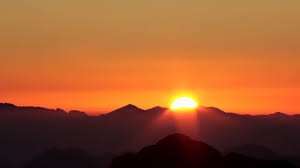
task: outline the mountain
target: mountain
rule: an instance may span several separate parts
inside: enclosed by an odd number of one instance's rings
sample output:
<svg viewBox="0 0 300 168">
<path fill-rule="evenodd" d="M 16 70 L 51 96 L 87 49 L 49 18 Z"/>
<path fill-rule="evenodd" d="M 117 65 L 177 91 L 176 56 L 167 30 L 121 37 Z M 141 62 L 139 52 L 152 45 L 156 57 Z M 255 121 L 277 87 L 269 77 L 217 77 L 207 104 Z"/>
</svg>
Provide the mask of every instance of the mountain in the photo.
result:
<svg viewBox="0 0 300 168">
<path fill-rule="evenodd" d="M 160 107 L 156 107 L 144 110 L 131 104 L 125 106 L 106 114 L 99 116 L 88 116 L 86 113 L 74 110 L 69 112 L 59 109 L 51 109 L 40 107 L 24 107 L 6 103 L 0 104 L 0 157 L 5 164 L 8 162 L 19 165 L 27 162 L 47 149 L 55 147 L 62 148 L 68 148 L 72 147 L 79 148 L 96 155 L 117 154 L 128 151 L 135 152 L 147 145 L 153 144 L 167 135 L 178 133 L 183 133 L 197 140 L 201 140 L 210 144 L 224 153 L 233 147 L 242 146 L 248 144 L 253 144 L 261 146 L 266 146 L 281 157 L 299 160 L 300 152 L 300 117 L 297 115 L 289 115 L 282 113 L 278 113 L 267 115 L 243 115 L 226 112 L 214 107 L 201 107 L 196 110 L 195 114 L 191 120 L 184 121 L 181 117 L 176 117 L 173 112 L 166 108 Z"/>
<path fill-rule="evenodd" d="M 58 108 L 56 109 L 49 109 L 41 107 L 23 106 L 16 106 L 12 104 L 6 103 L 0 103 L 0 116 L 5 117 L 61 117 L 67 114 L 64 110 Z"/>
<path fill-rule="evenodd" d="M 85 118 L 89 116 L 84 112 L 76 110 L 72 110 L 68 112 L 68 116 L 72 117 L 81 118 Z"/>
<path fill-rule="evenodd" d="M 103 163 L 101 159 L 94 156 L 92 156 L 86 152 L 80 149 L 68 148 L 70 149 L 58 149 L 54 148 L 48 150 L 41 155 L 29 162 L 25 167 L 26 168 L 99 168 L 104 166 L 110 163 Z"/>
<path fill-rule="evenodd" d="M 267 160 L 254 158 L 247 156 L 235 153 L 231 153 L 223 157 L 222 163 L 220 167 L 223 168 L 297 168 L 297 166 L 285 160 Z"/>
<path fill-rule="evenodd" d="M 107 114 L 108 115 L 121 115 L 119 114 L 126 115 L 131 113 L 133 114 L 138 113 L 143 111 L 143 110 L 134 105 L 130 104 L 129 104 L 125 106 L 115 110 Z"/>
<path fill-rule="evenodd" d="M 125 118 L 136 117 L 140 116 L 153 115 L 160 114 L 169 109 L 157 106 L 146 110 L 144 110 L 142 109 L 137 107 L 137 106 L 130 104 L 129 104 L 125 106 L 115 110 L 111 112 L 100 116 L 101 117 L 113 117 L 127 119 Z"/>
<path fill-rule="evenodd" d="M 244 155 L 250 157 L 260 159 L 270 160 L 274 160 L 278 158 L 277 154 L 270 149 L 264 146 L 253 144 L 245 144 L 247 145 L 237 146 L 232 148 L 228 150 L 228 153 L 235 153 Z"/>
<path fill-rule="evenodd" d="M 194 140 L 182 134 L 173 134 L 161 140 L 154 145 L 152 145 L 145 147 L 139 152 L 135 154 L 128 154 L 122 155 L 113 159 L 110 168 L 141 168 L 139 167 L 148 168 L 198 168 L 202 167 L 211 168 L 266 168 L 266 167 L 271 168 L 294 168 L 295 166 L 290 163 L 286 161 L 276 160 L 267 160 L 254 158 L 235 153 L 231 153 L 223 157 L 219 151 L 207 144 L 199 141 Z"/>
<path fill-rule="evenodd" d="M 184 168 L 182 167 L 193 168 L 206 167 L 213 168 L 220 164 L 222 160 L 222 154 L 212 147 L 202 142 L 195 141 L 184 135 L 180 134 L 173 134 L 161 140 L 154 145 L 148 146 L 144 148 L 136 154 L 129 157 L 125 155 L 115 158 L 112 162 L 111 168 L 137 168 L 141 167 L 146 168 Z"/>
<path fill-rule="evenodd" d="M 79 111 L 75 110 L 70 110 L 72 111 L 67 112 L 62 109 L 59 108 L 55 109 L 50 109 L 41 107 L 25 106 L 17 106 L 13 104 L 7 103 L 0 103 L 0 116 L 3 117 L 10 117 L 19 118 L 23 117 L 32 118 L 49 118 L 56 117 L 54 118 L 61 117 L 69 117 L 67 116 L 74 117 L 87 117 L 88 115 L 84 112 Z"/>
<path fill-rule="evenodd" d="M 125 106 L 108 113 L 103 115 L 100 115 L 100 117 L 111 118 L 125 118 L 131 116 L 133 116 L 134 117 L 139 115 L 143 113 L 141 112 L 144 112 L 144 110 L 137 107 L 137 106 L 130 104 L 129 104 Z"/>
<path fill-rule="evenodd" d="M 81 149 L 71 148 L 63 149 L 53 148 L 47 150 L 40 155 L 36 157 L 26 164 L 25 168 L 66 168 L 70 167 L 75 168 L 98 168 L 102 167 L 119 168 L 141 168 L 139 167 L 148 168 L 197 168 L 201 167 L 214 168 L 239 168 L 243 167 L 248 168 L 292 168 L 296 168 L 295 166 L 287 161 L 274 159 L 272 160 L 259 159 L 235 153 L 231 153 L 224 156 L 215 148 L 203 142 L 194 140 L 185 135 L 176 133 L 168 136 L 160 140 L 155 144 L 144 147 L 137 153 L 128 153 L 112 158 L 94 156 Z"/>
<path fill-rule="evenodd" d="M 160 113 L 168 110 L 168 108 L 160 107 L 161 106 L 156 106 L 147 110 L 146 111 L 153 113 Z"/>
<path fill-rule="evenodd" d="M 10 111 L 15 109 L 16 108 L 18 107 L 13 104 L 7 103 L 0 103 L 0 107 L 1 111 L 0 112 L 4 113 L 5 112 L 10 112 Z"/>
</svg>

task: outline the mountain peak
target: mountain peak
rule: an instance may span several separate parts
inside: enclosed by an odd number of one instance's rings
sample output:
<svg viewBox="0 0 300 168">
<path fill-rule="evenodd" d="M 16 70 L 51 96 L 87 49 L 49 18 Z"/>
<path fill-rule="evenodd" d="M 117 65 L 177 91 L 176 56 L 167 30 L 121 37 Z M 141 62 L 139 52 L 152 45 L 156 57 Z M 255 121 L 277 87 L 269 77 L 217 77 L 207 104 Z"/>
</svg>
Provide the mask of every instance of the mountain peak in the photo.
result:
<svg viewBox="0 0 300 168">
<path fill-rule="evenodd" d="M 288 115 L 282 112 L 276 112 L 270 115 L 273 116 L 285 116 L 283 117 L 287 116 L 288 116 Z"/>
<path fill-rule="evenodd" d="M 107 114 L 116 114 L 121 113 L 119 114 L 123 113 L 121 114 L 128 113 L 134 113 L 139 112 L 144 110 L 142 109 L 141 109 L 136 106 L 132 104 L 127 104 L 129 105 L 124 106 L 109 113 Z"/>
<path fill-rule="evenodd" d="M 154 106 L 156 107 L 153 107 L 149 109 L 146 110 L 148 111 L 164 111 L 168 109 L 168 108 L 163 107 L 159 106 Z"/>
<path fill-rule="evenodd" d="M 180 150 L 184 148 L 187 149 L 194 149 L 198 148 L 200 150 L 204 150 L 202 149 L 208 150 L 212 150 L 213 152 L 211 153 L 218 153 L 221 157 L 221 155 L 218 151 L 214 149 L 209 145 L 203 142 L 194 140 L 188 136 L 180 133 L 176 133 L 168 136 L 159 141 L 156 145 L 168 147 L 173 146 L 172 148 L 180 147 L 179 148 Z"/>
<path fill-rule="evenodd" d="M 120 110 L 125 111 L 140 111 L 144 110 L 132 104 L 128 104 L 128 105 L 122 107 L 116 110 L 113 111 L 122 111 Z"/>
<path fill-rule="evenodd" d="M 201 167 L 215 167 L 222 159 L 221 153 L 212 147 L 206 144 L 199 141 L 194 140 L 189 137 L 182 134 L 172 134 L 161 140 L 156 144 L 150 146 L 144 147 L 141 151 L 136 154 L 130 155 L 124 155 L 117 158 L 112 161 L 112 168 L 133 167 L 147 167 L 151 168 L 158 167 L 156 168 L 184 167 L 196 168 Z"/>
<path fill-rule="evenodd" d="M 140 109 L 138 107 L 132 104 L 129 104 L 123 107 L 122 108 L 135 109 Z"/>
<path fill-rule="evenodd" d="M 171 142 L 169 141 L 174 141 L 178 142 L 178 141 L 180 142 L 191 141 L 191 138 L 183 134 L 177 133 L 170 135 L 159 141 L 157 144 L 167 144 Z"/>
</svg>

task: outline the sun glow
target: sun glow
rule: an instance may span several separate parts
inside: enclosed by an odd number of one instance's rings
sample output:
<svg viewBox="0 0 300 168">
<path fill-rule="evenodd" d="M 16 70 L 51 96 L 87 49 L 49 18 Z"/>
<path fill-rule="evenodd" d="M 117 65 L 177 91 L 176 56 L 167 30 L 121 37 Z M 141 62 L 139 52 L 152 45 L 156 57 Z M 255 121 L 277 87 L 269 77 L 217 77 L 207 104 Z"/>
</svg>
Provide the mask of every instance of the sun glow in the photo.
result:
<svg viewBox="0 0 300 168">
<path fill-rule="evenodd" d="M 173 110 L 190 110 L 194 109 L 198 107 L 198 103 L 192 98 L 188 97 L 180 97 L 176 99 L 172 102 L 172 103 L 170 107 Z"/>
</svg>

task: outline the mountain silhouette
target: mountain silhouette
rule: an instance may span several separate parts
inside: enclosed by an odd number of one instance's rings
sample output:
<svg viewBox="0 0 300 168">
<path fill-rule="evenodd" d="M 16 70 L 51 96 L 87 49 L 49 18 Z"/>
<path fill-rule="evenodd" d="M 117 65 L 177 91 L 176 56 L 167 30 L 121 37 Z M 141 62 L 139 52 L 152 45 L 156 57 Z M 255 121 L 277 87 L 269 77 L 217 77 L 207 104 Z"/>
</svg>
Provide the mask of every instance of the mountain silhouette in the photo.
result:
<svg viewBox="0 0 300 168">
<path fill-rule="evenodd" d="M 214 107 L 200 107 L 195 112 L 195 119 L 189 122 L 195 126 L 194 130 L 190 129 L 184 129 L 180 130 L 180 118 L 175 119 L 173 113 L 169 109 L 161 107 L 155 107 L 145 110 L 130 104 L 106 114 L 98 116 L 88 116 L 86 113 L 74 110 L 69 112 L 59 109 L 51 109 L 40 107 L 30 107 L 18 106 L 7 103 L 0 103 L 0 157 L 3 163 L 10 163 L 22 165 L 43 152 L 47 149 L 54 147 L 63 148 L 75 147 L 96 155 L 104 155 L 108 153 L 113 155 L 128 151 L 136 151 L 148 145 L 153 144 L 167 135 L 179 132 L 190 136 L 194 139 L 206 142 L 218 149 L 223 153 L 235 147 L 251 144 L 262 146 L 266 146 L 280 157 L 295 160 L 297 163 L 300 158 L 300 133 L 300 115 L 275 114 L 265 115 L 244 115 L 226 112 Z"/>
<path fill-rule="evenodd" d="M 0 103 L 0 107 L 1 111 L 0 112 L 9 112 L 14 109 L 18 107 L 13 104 L 7 103 Z"/>
<path fill-rule="evenodd" d="M 0 103 L 0 116 L 3 117 L 17 117 L 15 118 L 22 117 L 41 118 L 45 118 L 45 117 L 49 118 L 54 117 L 69 117 L 67 116 L 74 117 L 87 117 L 88 115 L 84 112 L 79 111 L 75 110 L 70 110 L 72 111 L 67 112 L 62 109 L 59 108 L 55 109 L 50 109 L 41 107 L 25 106 L 17 106 L 13 104 L 7 103 Z"/>
<path fill-rule="evenodd" d="M 49 109 L 41 107 L 23 106 L 16 106 L 12 104 L 6 103 L 0 103 L 0 116 L 3 117 L 28 117 L 32 118 L 39 117 L 39 118 L 44 117 L 62 117 L 68 114 L 67 113 L 63 110 L 58 108 L 56 109 Z"/>
<path fill-rule="evenodd" d="M 146 110 L 147 112 L 156 113 L 160 113 L 168 110 L 168 108 L 160 107 L 161 106 L 156 106 L 152 108 Z"/>
<path fill-rule="evenodd" d="M 41 156 L 40 156 L 36 158 L 30 162 L 24 167 L 27 168 L 97 168 L 101 167 L 101 164 L 99 160 L 82 150 L 78 149 L 71 148 L 69 149 L 54 149 L 56 148 L 45 151 Z"/>
<path fill-rule="evenodd" d="M 228 150 L 229 152 L 227 153 L 235 153 L 244 155 L 250 157 L 260 159 L 270 160 L 274 160 L 278 158 L 277 154 L 270 149 L 264 146 L 253 144 L 245 144 L 247 145 L 237 146 L 232 148 Z"/>
<path fill-rule="evenodd" d="M 295 166 L 286 161 L 276 160 L 266 160 L 248 157 L 240 154 L 235 153 L 231 153 L 223 157 L 220 152 L 208 145 L 202 142 L 193 140 L 185 135 L 179 134 L 173 134 L 161 140 L 154 145 L 148 146 L 144 148 L 139 152 L 135 154 L 127 154 L 114 158 L 110 167 L 111 168 L 141 168 L 139 167 L 148 168 L 198 168 L 202 167 L 211 168 L 278 168 L 294 168 Z"/>
<path fill-rule="evenodd" d="M 72 110 L 68 112 L 68 116 L 80 118 L 85 118 L 89 116 L 84 112 L 76 110 Z"/>
<path fill-rule="evenodd" d="M 195 141 L 184 135 L 180 134 L 173 134 L 161 140 L 154 145 L 143 148 L 140 152 L 128 158 L 128 154 L 126 155 L 115 158 L 112 162 L 111 168 L 137 168 L 141 167 L 148 168 L 182 168 L 184 167 L 191 168 L 208 167 L 213 168 L 220 164 L 222 160 L 222 156 L 220 152 L 208 145 L 199 141 Z"/>
<path fill-rule="evenodd" d="M 219 167 L 224 168 L 296 168 L 298 167 L 292 164 L 287 161 L 281 160 L 267 160 L 254 158 L 239 154 L 235 153 L 230 153 L 223 158 L 222 165 Z"/>
<path fill-rule="evenodd" d="M 125 106 L 115 110 L 109 113 L 109 115 L 117 114 L 120 113 L 124 113 L 122 114 L 127 113 L 125 114 L 130 113 L 134 113 L 143 111 L 143 110 L 134 105 L 130 104 L 129 104 Z"/>
<path fill-rule="evenodd" d="M 137 106 L 130 104 L 129 104 L 125 106 L 115 110 L 111 112 L 100 116 L 105 117 L 118 117 L 133 116 L 140 115 L 144 110 L 137 107 Z"/>
</svg>

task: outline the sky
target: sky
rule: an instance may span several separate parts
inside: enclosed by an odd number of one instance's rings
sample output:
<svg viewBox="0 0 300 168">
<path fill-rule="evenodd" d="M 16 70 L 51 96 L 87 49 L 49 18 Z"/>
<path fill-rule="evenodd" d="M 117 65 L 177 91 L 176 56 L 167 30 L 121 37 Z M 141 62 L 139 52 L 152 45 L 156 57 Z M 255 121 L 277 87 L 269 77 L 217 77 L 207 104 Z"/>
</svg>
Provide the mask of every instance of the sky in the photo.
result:
<svg viewBox="0 0 300 168">
<path fill-rule="evenodd" d="M 14 103 L 18 105 L 32 105 L 53 108 L 76 109 L 86 111 L 92 114 L 106 112 L 130 103 L 146 109 L 155 106 L 169 106 L 171 98 L 187 94 L 195 96 L 201 105 L 218 107 L 226 111 L 252 114 L 271 113 L 279 111 L 291 114 L 300 113 L 299 101 L 300 97 L 300 0 L 228 0 L 224 1 L 210 0 L 153 0 L 149 1 L 131 0 L 28 0 L 0 0 L 0 101 Z"/>
</svg>

